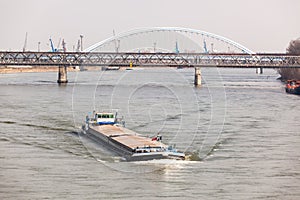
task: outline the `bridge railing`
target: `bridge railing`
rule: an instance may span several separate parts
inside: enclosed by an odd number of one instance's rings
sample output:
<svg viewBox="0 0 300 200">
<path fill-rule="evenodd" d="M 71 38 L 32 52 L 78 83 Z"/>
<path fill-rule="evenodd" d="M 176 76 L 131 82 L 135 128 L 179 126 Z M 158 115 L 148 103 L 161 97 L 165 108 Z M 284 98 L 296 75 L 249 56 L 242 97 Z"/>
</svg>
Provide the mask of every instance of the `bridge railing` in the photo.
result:
<svg viewBox="0 0 300 200">
<path fill-rule="evenodd" d="M 267 68 L 283 68 L 287 67 L 294 68 L 300 68 L 300 55 L 280 54 L 228 54 L 222 53 L 216 54 L 194 53 L 143 53 L 125 52 L 121 53 L 107 52 L 61 52 L 18 52 L 0 51 L 0 66 L 19 65 L 44 66 L 64 66 L 68 65 L 75 66 L 106 66 L 110 65 L 119 66 L 129 66 L 131 62 L 135 66 L 151 67 L 160 66 L 164 66 L 175 67 L 179 66 L 184 67 L 227 67 L 256 68 L 260 67 Z"/>
</svg>

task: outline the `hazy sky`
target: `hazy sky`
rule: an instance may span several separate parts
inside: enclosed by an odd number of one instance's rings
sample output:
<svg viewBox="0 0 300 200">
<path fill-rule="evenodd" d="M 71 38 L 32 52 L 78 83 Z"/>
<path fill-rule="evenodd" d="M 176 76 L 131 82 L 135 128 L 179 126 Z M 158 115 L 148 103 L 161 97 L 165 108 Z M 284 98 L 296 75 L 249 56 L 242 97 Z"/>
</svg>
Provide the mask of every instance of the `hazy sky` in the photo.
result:
<svg viewBox="0 0 300 200">
<path fill-rule="evenodd" d="M 0 0 L 1 33 L 0 42 L 0 50 L 21 50 L 24 44 L 25 37 L 25 33 L 28 32 L 28 42 L 27 49 L 37 50 L 38 42 L 41 42 L 41 49 L 47 51 L 51 48 L 48 45 L 50 35 L 56 45 L 61 37 L 67 41 L 67 48 L 71 50 L 72 46 L 76 44 L 80 34 L 84 34 L 84 48 L 112 36 L 113 28 L 117 33 L 141 27 L 166 26 L 191 28 L 202 30 L 224 36 L 237 42 L 256 52 L 284 52 L 290 40 L 300 37 L 300 0 L 204 0 L 206 1 L 198 0 Z"/>
</svg>

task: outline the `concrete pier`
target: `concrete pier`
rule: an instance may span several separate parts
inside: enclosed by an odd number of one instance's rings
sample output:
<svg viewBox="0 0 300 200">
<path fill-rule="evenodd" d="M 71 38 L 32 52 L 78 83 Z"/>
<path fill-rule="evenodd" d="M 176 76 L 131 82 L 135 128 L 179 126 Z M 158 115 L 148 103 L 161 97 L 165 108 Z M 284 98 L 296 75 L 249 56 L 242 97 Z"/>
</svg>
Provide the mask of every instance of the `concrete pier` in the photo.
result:
<svg viewBox="0 0 300 200">
<path fill-rule="evenodd" d="M 261 66 L 260 68 L 256 68 L 256 74 L 263 74 L 263 68 Z"/>
<path fill-rule="evenodd" d="M 59 66 L 58 74 L 58 78 L 57 83 L 60 84 L 64 84 L 68 82 L 67 77 L 67 66 Z"/>
<path fill-rule="evenodd" d="M 195 74 L 194 85 L 197 86 L 201 86 L 202 82 L 201 74 L 201 70 L 200 67 L 195 67 Z"/>
<path fill-rule="evenodd" d="M 261 66 L 260 70 L 260 74 L 263 74 L 263 68 Z"/>
</svg>

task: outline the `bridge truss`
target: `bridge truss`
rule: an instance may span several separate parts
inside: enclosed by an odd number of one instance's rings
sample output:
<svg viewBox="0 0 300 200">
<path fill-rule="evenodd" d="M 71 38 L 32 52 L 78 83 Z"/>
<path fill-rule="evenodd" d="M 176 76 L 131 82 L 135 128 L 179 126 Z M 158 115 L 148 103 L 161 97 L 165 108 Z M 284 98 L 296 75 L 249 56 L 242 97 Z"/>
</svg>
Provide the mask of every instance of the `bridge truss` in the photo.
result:
<svg viewBox="0 0 300 200">
<path fill-rule="evenodd" d="M 278 54 L 257 54 L 237 53 L 233 54 L 223 53 L 213 53 L 209 54 L 205 53 L 149 53 L 123 52 L 44 52 L 12 52 L 2 51 L 0 54 L 0 66 L 24 65 L 35 66 L 110 66 L 108 65 L 117 66 L 128 66 L 132 64 L 133 66 L 152 67 L 162 66 L 167 67 L 217 67 L 240 68 L 300 68 L 300 55 Z"/>
</svg>

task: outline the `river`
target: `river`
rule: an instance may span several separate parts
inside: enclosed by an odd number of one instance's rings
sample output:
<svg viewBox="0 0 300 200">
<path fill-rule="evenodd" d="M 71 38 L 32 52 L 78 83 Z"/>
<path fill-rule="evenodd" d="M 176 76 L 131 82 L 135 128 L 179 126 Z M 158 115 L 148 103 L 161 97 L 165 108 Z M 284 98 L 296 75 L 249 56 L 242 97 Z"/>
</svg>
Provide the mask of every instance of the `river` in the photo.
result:
<svg viewBox="0 0 300 200">
<path fill-rule="evenodd" d="M 57 86 L 57 73 L 34 73 L 0 74 L 0 199 L 173 199 L 300 199 L 300 125 L 299 96 L 286 94 L 282 83 L 276 80 L 278 74 L 273 70 L 265 70 L 263 75 L 257 75 L 253 69 L 202 69 L 203 85 L 197 88 L 193 86 L 194 76 L 194 69 L 171 69 L 155 68 L 118 71 L 92 72 L 93 71 L 73 72 L 68 73 L 69 84 L 65 86 Z M 119 116 L 124 116 L 126 127 L 147 136 L 151 136 L 159 132 L 163 137 L 163 142 L 170 145 L 176 145 L 177 150 L 196 153 L 201 160 L 183 161 L 159 160 L 143 162 L 124 162 L 104 150 L 97 144 L 85 138 L 80 130 L 86 115 L 95 110 L 110 110 L 117 109 Z"/>
</svg>

